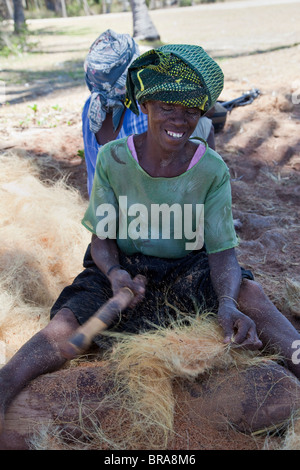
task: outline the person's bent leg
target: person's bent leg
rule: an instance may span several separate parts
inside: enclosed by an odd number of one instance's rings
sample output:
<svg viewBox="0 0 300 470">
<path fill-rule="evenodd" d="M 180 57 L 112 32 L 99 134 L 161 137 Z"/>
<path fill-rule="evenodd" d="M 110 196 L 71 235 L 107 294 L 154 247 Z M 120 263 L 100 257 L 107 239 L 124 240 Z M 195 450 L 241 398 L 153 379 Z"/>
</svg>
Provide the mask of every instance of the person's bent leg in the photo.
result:
<svg viewBox="0 0 300 470">
<path fill-rule="evenodd" d="M 240 310 L 251 318 L 256 324 L 258 336 L 265 346 L 275 347 L 285 360 L 288 368 L 292 372 L 300 379 L 300 364 L 297 364 L 292 361 L 294 351 L 293 344 L 295 340 L 300 341 L 300 335 L 291 323 L 274 305 L 264 292 L 262 286 L 256 282 L 244 279 L 241 285 L 240 294 L 238 300 Z"/>
<path fill-rule="evenodd" d="M 12 400 L 29 382 L 40 375 L 57 370 L 66 362 L 61 352 L 60 346 L 72 335 L 79 325 L 72 311 L 66 308 L 58 312 L 45 328 L 32 337 L 27 343 L 25 343 L 0 371 L 0 433 L 6 410 Z"/>
</svg>

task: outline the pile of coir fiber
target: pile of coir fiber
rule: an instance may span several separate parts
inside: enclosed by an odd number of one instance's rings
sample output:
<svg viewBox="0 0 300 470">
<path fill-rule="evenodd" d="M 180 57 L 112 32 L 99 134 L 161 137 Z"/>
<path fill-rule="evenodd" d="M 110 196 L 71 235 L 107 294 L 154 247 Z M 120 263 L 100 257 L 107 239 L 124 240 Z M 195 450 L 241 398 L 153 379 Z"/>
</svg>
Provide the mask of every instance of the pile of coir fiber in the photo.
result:
<svg viewBox="0 0 300 470">
<path fill-rule="evenodd" d="M 64 286 L 70 282 L 81 270 L 84 252 L 90 239 L 89 235 L 80 222 L 84 212 L 86 204 L 77 191 L 73 190 L 62 178 L 55 182 L 41 182 L 40 175 L 41 165 L 50 164 L 44 159 L 35 159 L 28 156 L 14 153 L 0 154 L 0 302 L 1 306 L 0 317 L 0 339 L 6 362 L 20 346 L 49 321 L 49 309 Z"/>
<path fill-rule="evenodd" d="M 200 380 L 202 376 L 221 370 L 237 370 L 242 371 L 250 367 L 264 365 L 267 359 L 260 354 L 235 349 L 224 344 L 222 331 L 213 315 L 196 315 L 188 317 L 179 318 L 168 328 L 160 328 L 137 335 L 118 335 L 114 348 L 103 357 L 102 365 L 105 364 L 106 377 L 101 379 L 101 393 L 94 396 L 98 405 L 99 415 L 83 399 L 78 406 L 78 421 L 75 426 L 82 438 L 77 439 L 67 433 L 64 419 L 55 421 L 51 424 L 36 431 L 31 440 L 32 449 L 105 450 L 139 450 L 143 449 L 160 450 L 167 449 L 177 437 L 178 430 L 175 425 L 176 395 L 174 388 L 176 382 Z"/>
<path fill-rule="evenodd" d="M 242 370 L 248 367 L 261 364 L 267 360 L 260 354 L 234 349 L 223 342 L 224 335 L 214 315 L 204 314 L 179 318 L 167 329 L 162 327 L 136 336 L 122 336 L 110 355 L 108 359 L 112 364 L 112 372 L 111 377 L 115 385 L 115 394 L 114 399 L 120 410 L 126 410 L 130 412 L 130 425 L 123 434 L 120 427 L 118 434 L 118 444 L 126 449 L 136 443 L 140 448 L 153 449 L 166 449 L 169 439 L 173 438 L 174 429 L 173 425 L 175 404 L 173 389 L 174 380 L 179 379 L 192 380 L 214 371 L 235 368 Z"/>
</svg>

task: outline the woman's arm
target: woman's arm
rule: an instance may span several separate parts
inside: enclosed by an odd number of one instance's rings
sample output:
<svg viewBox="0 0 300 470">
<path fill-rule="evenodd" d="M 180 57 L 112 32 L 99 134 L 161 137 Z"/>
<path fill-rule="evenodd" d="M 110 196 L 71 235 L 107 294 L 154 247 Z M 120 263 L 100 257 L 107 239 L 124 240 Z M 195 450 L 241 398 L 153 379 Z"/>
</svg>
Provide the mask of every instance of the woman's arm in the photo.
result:
<svg viewBox="0 0 300 470">
<path fill-rule="evenodd" d="M 219 301 L 218 316 L 218 320 L 224 331 L 224 343 L 231 343 L 251 349 L 258 349 L 263 345 L 258 338 L 255 324 L 250 318 L 239 311 L 238 303 L 238 299 L 241 283 L 241 270 L 236 257 L 234 248 L 208 255 L 209 264 L 212 283 Z"/>
<path fill-rule="evenodd" d="M 93 235 L 91 245 L 91 254 L 94 261 L 98 268 L 107 276 L 110 281 L 114 295 L 123 287 L 129 287 L 135 295 L 129 307 L 133 307 L 139 303 L 144 297 L 145 292 L 146 280 L 144 276 L 137 276 L 133 279 L 127 271 L 119 265 L 119 252 L 116 241 L 113 239 L 100 239 L 95 235 Z"/>
</svg>

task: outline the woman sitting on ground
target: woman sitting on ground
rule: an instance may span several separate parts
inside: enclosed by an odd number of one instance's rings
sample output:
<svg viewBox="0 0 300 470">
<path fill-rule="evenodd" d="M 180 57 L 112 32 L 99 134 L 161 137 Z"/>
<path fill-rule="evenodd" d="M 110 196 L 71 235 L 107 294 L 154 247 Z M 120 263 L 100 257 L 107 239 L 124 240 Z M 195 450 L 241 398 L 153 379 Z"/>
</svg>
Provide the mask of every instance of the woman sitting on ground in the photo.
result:
<svg viewBox="0 0 300 470">
<path fill-rule="evenodd" d="M 214 312 L 224 331 L 224 343 L 255 350 L 267 344 L 275 346 L 286 360 L 287 367 L 300 379 L 300 365 L 292 362 L 293 342 L 300 339 L 300 335 L 265 295 L 261 286 L 254 281 L 252 274 L 239 266 L 235 252 L 238 243 L 232 219 L 229 170 L 221 157 L 202 140 L 195 142 L 191 139 L 199 118 L 215 103 L 223 87 L 223 74 L 216 62 L 199 46 L 171 45 L 147 52 L 134 61 L 128 71 L 126 105 L 135 113 L 139 112 L 137 101 L 148 118 L 148 128 L 146 132 L 114 141 L 103 146 L 99 152 L 90 202 L 82 223 L 92 232 L 91 245 L 86 254 L 84 268 L 71 285 L 64 289 L 51 310 L 51 322 L 24 345 L 0 371 L 0 407 L 3 417 L 9 403 L 29 381 L 42 374 L 56 370 L 66 362 L 63 352 L 64 345 L 80 324 L 84 323 L 114 294 L 118 293 L 122 287 L 128 287 L 135 294 L 130 306 L 124 311 L 114 330 L 138 334 L 156 325 L 167 325 L 178 311 L 191 315 L 197 308 Z M 94 341 L 102 348 L 109 344 L 107 336 L 97 336 Z M 278 406 L 273 411 L 276 419 Z"/>
</svg>

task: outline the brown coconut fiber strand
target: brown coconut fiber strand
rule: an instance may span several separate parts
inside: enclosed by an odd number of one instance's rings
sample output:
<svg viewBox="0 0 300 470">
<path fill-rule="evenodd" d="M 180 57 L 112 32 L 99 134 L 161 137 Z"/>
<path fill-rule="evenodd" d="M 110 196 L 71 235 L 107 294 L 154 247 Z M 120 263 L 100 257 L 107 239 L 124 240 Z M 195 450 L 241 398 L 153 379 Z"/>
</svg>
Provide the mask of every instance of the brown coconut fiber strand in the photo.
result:
<svg viewBox="0 0 300 470">
<path fill-rule="evenodd" d="M 266 362 L 266 358 L 262 353 L 237 350 L 223 343 L 223 333 L 214 316 L 204 314 L 177 320 L 169 327 L 163 327 L 136 335 L 116 335 L 116 343 L 111 351 L 107 352 L 103 359 L 107 373 L 106 380 L 101 383 L 101 389 L 108 391 L 99 400 L 99 409 L 106 409 L 100 420 L 92 411 L 88 419 L 78 423 L 84 440 L 77 440 L 70 436 L 66 439 L 63 423 L 56 422 L 45 429 L 38 429 L 31 441 L 32 448 L 60 449 L 137 450 L 159 450 L 168 449 L 168 444 L 177 437 L 174 424 L 175 412 L 177 405 L 174 392 L 175 380 L 180 379 L 192 381 L 204 374 L 213 373 L 218 369 L 238 368 L 239 370 Z M 86 406 L 82 401 L 81 406 Z"/>
<path fill-rule="evenodd" d="M 0 321 L 0 341 L 5 342 L 6 359 L 10 358 L 20 346 L 49 322 L 49 309 L 64 286 L 68 284 L 81 269 L 84 251 L 91 238 L 80 222 L 85 210 L 86 204 L 77 191 L 71 188 L 62 178 L 55 182 L 43 183 L 40 179 L 40 167 L 34 159 L 25 155 L 21 156 L 14 153 L 0 154 L 0 300 L 1 304 Z"/>
<path fill-rule="evenodd" d="M 203 374 L 217 369 L 224 369 L 232 367 L 243 368 L 258 364 L 267 359 L 258 353 L 235 350 L 223 342 L 223 334 L 213 315 L 199 315 L 177 321 L 167 329 L 163 327 L 137 335 L 121 335 L 113 350 L 106 359 L 111 365 L 111 373 L 107 379 L 114 384 L 113 391 L 105 400 L 114 406 L 114 422 L 118 423 L 117 429 L 99 424 L 97 431 L 99 441 L 96 448 L 103 448 L 104 443 L 109 443 L 109 448 L 124 449 L 166 449 L 169 441 L 174 435 L 174 422 L 175 398 L 173 394 L 173 384 L 175 379 L 180 378 L 193 380 Z"/>
</svg>

